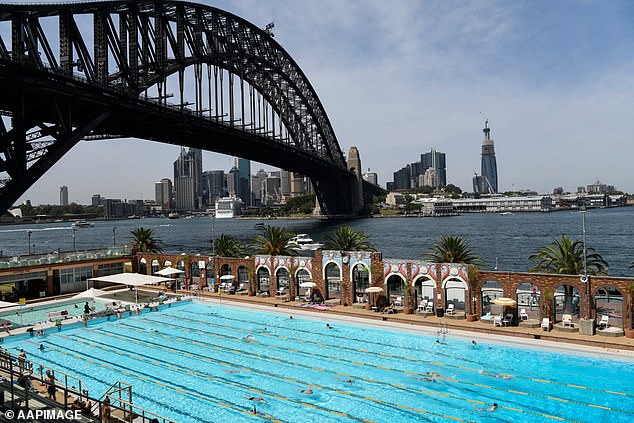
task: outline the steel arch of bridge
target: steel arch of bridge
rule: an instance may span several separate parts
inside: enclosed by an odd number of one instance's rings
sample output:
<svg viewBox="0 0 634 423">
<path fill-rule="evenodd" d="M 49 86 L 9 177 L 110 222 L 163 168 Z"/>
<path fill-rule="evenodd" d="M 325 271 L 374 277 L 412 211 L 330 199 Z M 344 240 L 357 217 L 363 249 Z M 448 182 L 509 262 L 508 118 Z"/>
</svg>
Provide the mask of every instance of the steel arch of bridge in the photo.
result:
<svg viewBox="0 0 634 423">
<path fill-rule="evenodd" d="M 309 81 L 290 55 L 266 32 L 237 16 L 213 7 L 178 1 L 109 1 L 104 2 L 45 5 L 0 4 L 0 59 L 0 137 L 0 209 L 6 210 L 55 163 L 80 140 L 129 137 L 158 141 L 235 155 L 280 167 L 309 176 L 314 185 L 324 215 L 351 215 L 361 208 L 361 184 L 349 170 L 325 110 Z M 167 100 L 176 97 L 176 105 Z"/>
</svg>

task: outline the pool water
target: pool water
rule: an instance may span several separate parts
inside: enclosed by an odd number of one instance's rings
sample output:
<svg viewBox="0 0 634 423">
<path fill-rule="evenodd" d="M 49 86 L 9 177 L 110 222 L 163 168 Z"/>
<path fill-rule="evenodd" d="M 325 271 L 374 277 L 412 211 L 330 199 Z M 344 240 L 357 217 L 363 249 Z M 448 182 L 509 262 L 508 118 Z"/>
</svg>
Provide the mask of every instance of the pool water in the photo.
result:
<svg viewBox="0 0 634 423">
<path fill-rule="evenodd" d="M 387 330 L 329 322 L 335 329 L 326 329 L 327 316 L 318 316 L 321 320 L 235 308 L 224 305 L 186 304 L 112 321 L 93 322 L 86 328 L 79 327 L 50 333 L 32 343 L 28 338 L 7 339 L 3 346 L 14 352 L 24 347 L 30 359 L 80 378 L 89 388 L 92 396 L 99 397 L 117 380 L 132 384 L 136 405 L 179 422 L 271 421 L 294 422 L 340 422 L 499 421 L 634 422 L 634 367 L 631 362 L 480 342 L 473 346 L 469 340 L 441 339 L 416 333 Z M 495 412 L 484 411 L 494 402 L 500 405 Z M 310 383 L 313 395 L 301 393 Z M 267 403 L 248 400 L 252 397 L 262 397 Z M 46 345 L 43 352 L 38 350 L 38 342 Z M 244 340 L 248 334 L 253 337 L 252 343 Z M 258 416 L 251 414 L 253 406 L 257 408 Z"/>
<path fill-rule="evenodd" d="M 68 311 L 68 317 L 79 316 L 83 314 L 85 303 L 88 301 L 92 308 L 92 299 L 77 299 L 73 300 L 55 302 L 55 304 L 45 305 L 24 305 L 21 309 L 8 312 L 0 313 L 0 321 L 8 320 L 15 326 L 35 324 L 42 322 L 50 322 L 48 314 L 52 312 L 56 312 L 64 310 Z M 112 300 L 108 301 L 107 300 L 95 299 L 94 307 L 96 311 L 105 310 L 105 304 L 112 304 Z"/>
</svg>

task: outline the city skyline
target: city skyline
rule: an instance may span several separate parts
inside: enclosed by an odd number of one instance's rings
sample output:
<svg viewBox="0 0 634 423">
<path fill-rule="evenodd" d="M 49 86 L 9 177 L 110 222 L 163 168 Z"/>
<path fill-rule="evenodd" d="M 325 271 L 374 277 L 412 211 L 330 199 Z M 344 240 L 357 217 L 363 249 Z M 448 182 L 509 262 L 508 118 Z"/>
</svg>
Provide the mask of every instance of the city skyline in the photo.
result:
<svg viewBox="0 0 634 423">
<path fill-rule="evenodd" d="M 482 121 L 487 119 L 494 129 L 501 191 L 531 189 L 545 194 L 560 186 L 569 192 L 600 179 L 626 192 L 634 192 L 634 185 L 626 170 L 634 148 L 627 123 L 631 120 L 630 93 L 634 87 L 631 22 L 634 15 L 634 5 L 627 2 L 537 2 L 514 4 L 500 1 L 443 3 L 421 2 L 364 2 L 362 6 L 351 2 L 329 2 L 327 16 L 317 12 L 325 6 L 305 1 L 273 1 L 265 2 L 225 0 L 205 3 L 234 13 L 261 27 L 275 20 L 275 39 L 291 54 L 313 85 L 329 116 L 343 151 L 357 145 L 365 168 L 377 172 L 381 186 L 391 180 L 392 172 L 418 155 L 422 145 L 430 145 L 448 154 L 447 181 L 469 192 L 473 175 L 479 168 Z M 153 199 L 155 182 L 170 175 L 170 165 L 181 147 L 137 140 L 82 141 L 19 199 L 39 204 L 59 202 L 59 186 L 69 186 L 69 202 L 89 203 L 92 194 L 99 193 L 106 197 Z M 229 168 L 231 157 L 203 151 L 205 170 Z M 252 169 L 264 167 L 254 162 Z"/>
</svg>

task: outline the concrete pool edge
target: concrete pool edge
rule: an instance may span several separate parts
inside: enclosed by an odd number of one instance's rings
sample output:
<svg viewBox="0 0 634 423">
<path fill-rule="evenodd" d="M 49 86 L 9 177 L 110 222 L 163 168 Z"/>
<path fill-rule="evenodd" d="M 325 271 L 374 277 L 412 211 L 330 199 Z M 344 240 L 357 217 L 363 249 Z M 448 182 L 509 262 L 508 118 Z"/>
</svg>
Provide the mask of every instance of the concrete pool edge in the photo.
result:
<svg viewBox="0 0 634 423">
<path fill-rule="evenodd" d="M 404 322 L 397 319 L 382 319 L 372 318 L 334 311 L 316 310 L 300 307 L 275 304 L 265 304 L 254 302 L 229 299 L 225 297 L 221 299 L 205 296 L 197 296 L 193 300 L 213 305 L 221 305 L 226 303 L 233 307 L 254 310 L 283 315 L 296 315 L 331 323 L 336 322 L 383 329 L 395 329 L 403 332 L 423 334 L 429 336 L 437 336 L 438 325 L 420 323 Z M 500 334 L 478 331 L 467 330 L 446 325 L 448 336 L 465 340 L 473 340 L 496 344 L 510 345 L 525 348 L 537 348 L 553 352 L 576 354 L 606 359 L 615 359 L 634 362 L 634 350 L 626 348 L 617 348 L 612 344 L 608 347 L 604 346 L 583 344 L 558 340 L 516 336 L 514 333 Z"/>
</svg>

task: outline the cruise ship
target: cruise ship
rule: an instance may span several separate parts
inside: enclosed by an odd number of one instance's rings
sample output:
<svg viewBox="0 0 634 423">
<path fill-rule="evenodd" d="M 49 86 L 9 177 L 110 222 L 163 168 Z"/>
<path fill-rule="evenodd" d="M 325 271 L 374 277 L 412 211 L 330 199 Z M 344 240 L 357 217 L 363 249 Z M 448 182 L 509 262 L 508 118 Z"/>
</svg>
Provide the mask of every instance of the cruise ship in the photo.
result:
<svg viewBox="0 0 634 423">
<path fill-rule="evenodd" d="M 236 216 L 240 215 L 242 206 L 243 204 L 242 200 L 234 196 L 217 199 L 215 203 L 215 218 L 232 218 Z"/>
</svg>

